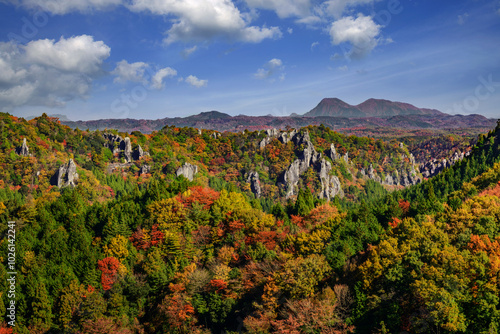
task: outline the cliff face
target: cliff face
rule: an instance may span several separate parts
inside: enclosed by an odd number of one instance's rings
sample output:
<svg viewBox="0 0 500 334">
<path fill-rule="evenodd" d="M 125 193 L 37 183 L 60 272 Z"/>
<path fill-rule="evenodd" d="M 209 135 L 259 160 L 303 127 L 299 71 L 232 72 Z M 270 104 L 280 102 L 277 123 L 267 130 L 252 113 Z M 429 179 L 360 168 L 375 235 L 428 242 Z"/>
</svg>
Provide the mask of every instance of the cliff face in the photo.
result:
<svg viewBox="0 0 500 334">
<path fill-rule="evenodd" d="M 72 158 L 65 164 L 61 165 L 57 171 L 54 175 L 52 179 L 52 184 L 60 188 L 69 186 L 71 187 L 75 187 L 79 176 L 76 170 L 76 165 Z"/>
</svg>

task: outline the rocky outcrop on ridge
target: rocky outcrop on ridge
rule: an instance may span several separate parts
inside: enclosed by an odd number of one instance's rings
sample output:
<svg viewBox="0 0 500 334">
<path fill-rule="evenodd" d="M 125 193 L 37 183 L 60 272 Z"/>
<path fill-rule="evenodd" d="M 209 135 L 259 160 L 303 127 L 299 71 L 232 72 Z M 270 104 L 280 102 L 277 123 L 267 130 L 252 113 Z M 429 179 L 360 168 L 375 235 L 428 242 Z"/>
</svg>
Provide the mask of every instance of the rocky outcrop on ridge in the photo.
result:
<svg viewBox="0 0 500 334">
<path fill-rule="evenodd" d="M 189 163 L 184 163 L 181 167 L 177 169 L 176 174 L 177 177 L 181 175 L 182 175 L 186 178 L 191 181 L 195 178 L 194 177 L 198 172 L 198 167 L 197 165 L 193 165 Z"/>
<path fill-rule="evenodd" d="M 281 131 L 275 128 L 271 129 L 267 129 L 266 132 L 267 137 L 266 137 L 259 142 L 259 147 L 261 150 L 265 148 L 265 146 L 269 144 L 273 138 L 278 138 L 278 139 L 281 143 L 285 144 L 289 142 L 294 138 L 297 133 L 295 129 L 291 131 L 290 132 L 286 131 L 281 132 Z"/>
<path fill-rule="evenodd" d="M 330 162 L 325 160 L 321 153 L 317 152 L 312 143 L 308 131 L 293 133 L 293 137 L 291 139 L 296 146 L 304 148 L 299 158 L 293 161 L 284 173 L 282 177 L 282 185 L 285 189 L 287 198 L 296 194 L 296 188 L 300 180 L 300 176 L 308 170 L 308 168 L 313 167 L 316 171 L 320 180 L 322 188 L 319 197 L 330 199 L 338 195 L 343 196 L 344 194 L 337 176 L 330 175 L 330 171 L 332 170 L 332 166 Z"/>
<path fill-rule="evenodd" d="M 139 160 L 143 157 L 149 155 L 149 153 L 144 151 L 140 145 L 134 150 L 132 150 L 131 142 L 129 137 L 122 138 L 121 136 L 110 133 L 104 133 L 103 136 L 106 141 L 103 145 L 108 148 L 115 154 L 119 154 L 119 156 L 124 158 L 128 164 L 134 160 Z"/>
<path fill-rule="evenodd" d="M 329 200 L 333 198 L 338 195 L 338 196 L 343 197 L 344 193 L 341 186 L 339 178 L 335 176 L 330 175 L 330 170 L 331 172 L 332 167 L 331 163 L 323 158 L 322 157 L 318 172 L 321 183 L 322 190 L 319 196 L 321 198 L 325 198 Z"/>
<path fill-rule="evenodd" d="M 412 154 L 408 156 L 402 153 L 401 158 L 402 162 L 407 158 L 409 159 L 410 165 L 409 169 L 404 169 L 402 165 L 390 174 L 386 174 L 384 178 L 378 174 L 371 163 L 367 171 L 365 169 L 361 169 L 360 172 L 362 176 L 382 184 L 390 186 L 401 185 L 406 187 L 420 183 L 421 179 L 418 175 L 415 168 L 416 168 L 415 160 Z"/>
<path fill-rule="evenodd" d="M 61 165 L 57 171 L 52 178 L 51 184 L 56 186 L 60 188 L 68 186 L 75 187 L 79 176 L 76 170 L 76 165 L 72 158 L 65 164 Z"/>
<path fill-rule="evenodd" d="M 420 168 L 420 172 L 424 178 L 429 178 L 433 177 L 437 175 L 446 168 L 453 166 L 457 162 L 462 160 L 465 157 L 470 155 L 470 151 L 465 153 L 457 151 L 449 158 L 447 160 L 446 158 L 441 160 L 434 159 L 424 164 Z"/>
<path fill-rule="evenodd" d="M 250 172 L 248 178 L 247 177 L 247 182 L 250 183 L 250 187 L 252 192 L 255 196 L 256 198 L 260 198 L 262 193 L 260 185 L 260 181 L 258 172 L 257 172 L 253 171 L 255 172 Z"/>
<path fill-rule="evenodd" d="M 29 150 L 29 148 L 26 141 L 26 137 L 25 139 L 24 137 L 22 145 L 16 149 L 16 152 L 18 155 L 26 157 L 30 155 Z"/>
</svg>

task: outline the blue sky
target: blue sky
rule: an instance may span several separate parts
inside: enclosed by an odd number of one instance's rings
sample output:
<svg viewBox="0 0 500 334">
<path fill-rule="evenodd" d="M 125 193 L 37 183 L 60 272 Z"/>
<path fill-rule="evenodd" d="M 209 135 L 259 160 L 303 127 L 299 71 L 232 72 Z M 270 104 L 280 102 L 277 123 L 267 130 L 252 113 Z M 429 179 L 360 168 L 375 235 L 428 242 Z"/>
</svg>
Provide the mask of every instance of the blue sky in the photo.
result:
<svg viewBox="0 0 500 334">
<path fill-rule="evenodd" d="M 38 115 L 42 113 L 67 115 L 71 120 L 109 118 L 155 118 L 186 116 L 214 109 L 229 114 L 285 116 L 294 113 L 302 114 L 313 108 L 324 97 L 337 97 L 351 104 L 358 104 L 369 98 L 380 98 L 410 103 L 420 107 L 434 108 L 453 114 L 482 114 L 488 117 L 500 117 L 500 1 L 337 0 L 11 0 L 0 0 L 0 110 L 18 116 Z"/>
</svg>

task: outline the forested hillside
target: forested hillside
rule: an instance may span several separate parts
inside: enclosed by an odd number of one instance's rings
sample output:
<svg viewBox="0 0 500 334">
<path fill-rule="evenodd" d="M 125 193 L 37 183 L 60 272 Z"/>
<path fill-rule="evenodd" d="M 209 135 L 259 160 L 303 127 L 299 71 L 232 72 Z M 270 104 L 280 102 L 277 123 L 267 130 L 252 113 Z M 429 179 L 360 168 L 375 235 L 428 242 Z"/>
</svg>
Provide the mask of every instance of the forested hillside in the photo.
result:
<svg viewBox="0 0 500 334">
<path fill-rule="evenodd" d="M 70 333 L 296 333 L 495 333 L 500 325 L 498 281 L 500 266 L 500 126 L 477 139 L 470 155 L 426 181 L 406 145 L 401 142 L 343 135 L 321 126 L 285 131 L 222 133 L 191 128 L 166 127 L 151 134 L 72 130 L 45 115 L 29 121 L 0 113 L 0 258 L 0 277 L 2 333 Z M 10 271 L 6 257 L 9 252 L 8 221 L 15 221 L 15 271 L 15 328 L 7 324 L 11 299 L 8 295 Z"/>
</svg>

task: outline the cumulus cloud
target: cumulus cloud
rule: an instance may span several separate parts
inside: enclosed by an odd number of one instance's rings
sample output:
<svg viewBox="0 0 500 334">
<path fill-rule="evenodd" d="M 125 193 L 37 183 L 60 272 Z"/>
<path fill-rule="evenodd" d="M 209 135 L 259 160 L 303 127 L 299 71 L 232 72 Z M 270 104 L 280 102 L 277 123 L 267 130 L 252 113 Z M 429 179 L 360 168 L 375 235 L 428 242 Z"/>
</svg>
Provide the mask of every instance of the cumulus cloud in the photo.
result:
<svg viewBox="0 0 500 334">
<path fill-rule="evenodd" d="M 76 11 L 83 12 L 88 12 L 94 10 L 102 10 L 111 8 L 122 3 L 122 0 L 70 0 L 72 1 L 64 0 L 6 0 L 6 1 L 16 5 L 32 9 L 38 9 L 55 14 L 65 14 Z"/>
<path fill-rule="evenodd" d="M 118 62 L 116 68 L 110 73 L 116 76 L 113 82 L 121 83 L 133 82 L 140 83 L 144 86 L 148 86 L 154 89 L 162 89 L 164 85 L 164 79 L 177 76 L 177 72 L 175 69 L 168 67 L 162 68 L 155 72 L 148 63 L 140 62 L 129 63 L 125 60 Z"/>
<path fill-rule="evenodd" d="M 46 106 L 51 107 L 64 106 L 66 102 L 79 98 L 84 99 L 88 97 L 93 80 L 103 74 L 102 63 L 110 56 L 110 48 L 101 41 L 94 41 L 91 36 L 83 35 L 66 39 L 61 37 L 59 41 L 45 39 L 33 41 L 25 45 L 16 44 L 12 42 L 0 42 L 0 109 L 9 110 L 15 107 L 25 105 Z"/>
<path fill-rule="evenodd" d="M 266 9 L 275 11 L 277 15 L 281 18 L 296 17 L 302 17 L 308 15 L 311 7 L 311 0 L 245 0 L 248 6 L 252 8 Z"/>
<path fill-rule="evenodd" d="M 174 16 L 172 27 L 167 32 L 167 36 L 165 40 L 167 44 L 179 41 L 187 42 L 208 40 L 217 37 L 221 37 L 231 40 L 237 40 L 247 42 L 257 43 L 269 38 L 273 39 L 282 37 L 281 30 L 277 27 L 265 27 L 249 26 L 251 18 L 249 14 L 241 13 L 231 0 L 226 0 L 133 0 L 133 4 L 128 7 L 135 11 L 148 11 L 156 15 Z"/>
<path fill-rule="evenodd" d="M 140 82 L 144 83 L 146 81 L 145 76 L 145 71 L 149 66 L 147 63 L 141 62 L 128 63 L 126 60 L 121 60 L 123 61 L 118 62 L 116 68 L 110 73 L 116 76 L 113 82 L 121 83 L 125 83 L 129 81 L 134 82 Z"/>
<path fill-rule="evenodd" d="M 178 74 L 176 70 L 169 67 L 167 67 L 159 70 L 154 74 L 151 80 L 151 86 L 156 89 L 158 89 L 158 90 L 163 88 L 163 80 L 166 78 L 170 77 L 174 77 Z"/>
<path fill-rule="evenodd" d="M 110 56 L 110 48 L 101 41 L 94 41 L 92 36 L 84 35 L 81 36 L 73 37 L 66 39 L 62 38 L 57 42 L 47 39 L 32 41 L 27 44 L 25 48 L 25 52 L 26 60 L 32 63 L 54 68 L 59 70 L 71 72 L 92 73 L 99 71 L 103 60 Z"/>
<path fill-rule="evenodd" d="M 267 79 L 271 78 L 271 81 L 274 81 L 273 77 L 278 74 L 281 81 L 285 79 L 284 67 L 282 62 L 280 59 L 274 58 L 267 62 L 263 67 L 258 69 L 256 73 L 254 75 L 255 78 L 260 79 Z"/>
<path fill-rule="evenodd" d="M 379 41 L 378 37 L 380 33 L 381 26 L 375 23 L 371 17 L 366 16 L 359 14 L 357 18 L 351 16 L 345 17 L 332 23 L 329 31 L 331 38 L 332 44 L 337 45 L 344 43 L 350 43 L 352 47 L 348 54 L 351 57 L 356 58 L 360 58 L 371 52 L 377 45 Z"/>
<path fill-rule="evenodd" d="M 204 80 L 198 79 L 196 76 L 190 75 L 188 77 L 184 79 L 187 83 L 195 87 L 199 88 L 207 86 L 208 82 L 208 80 Z"/>
</svg>

